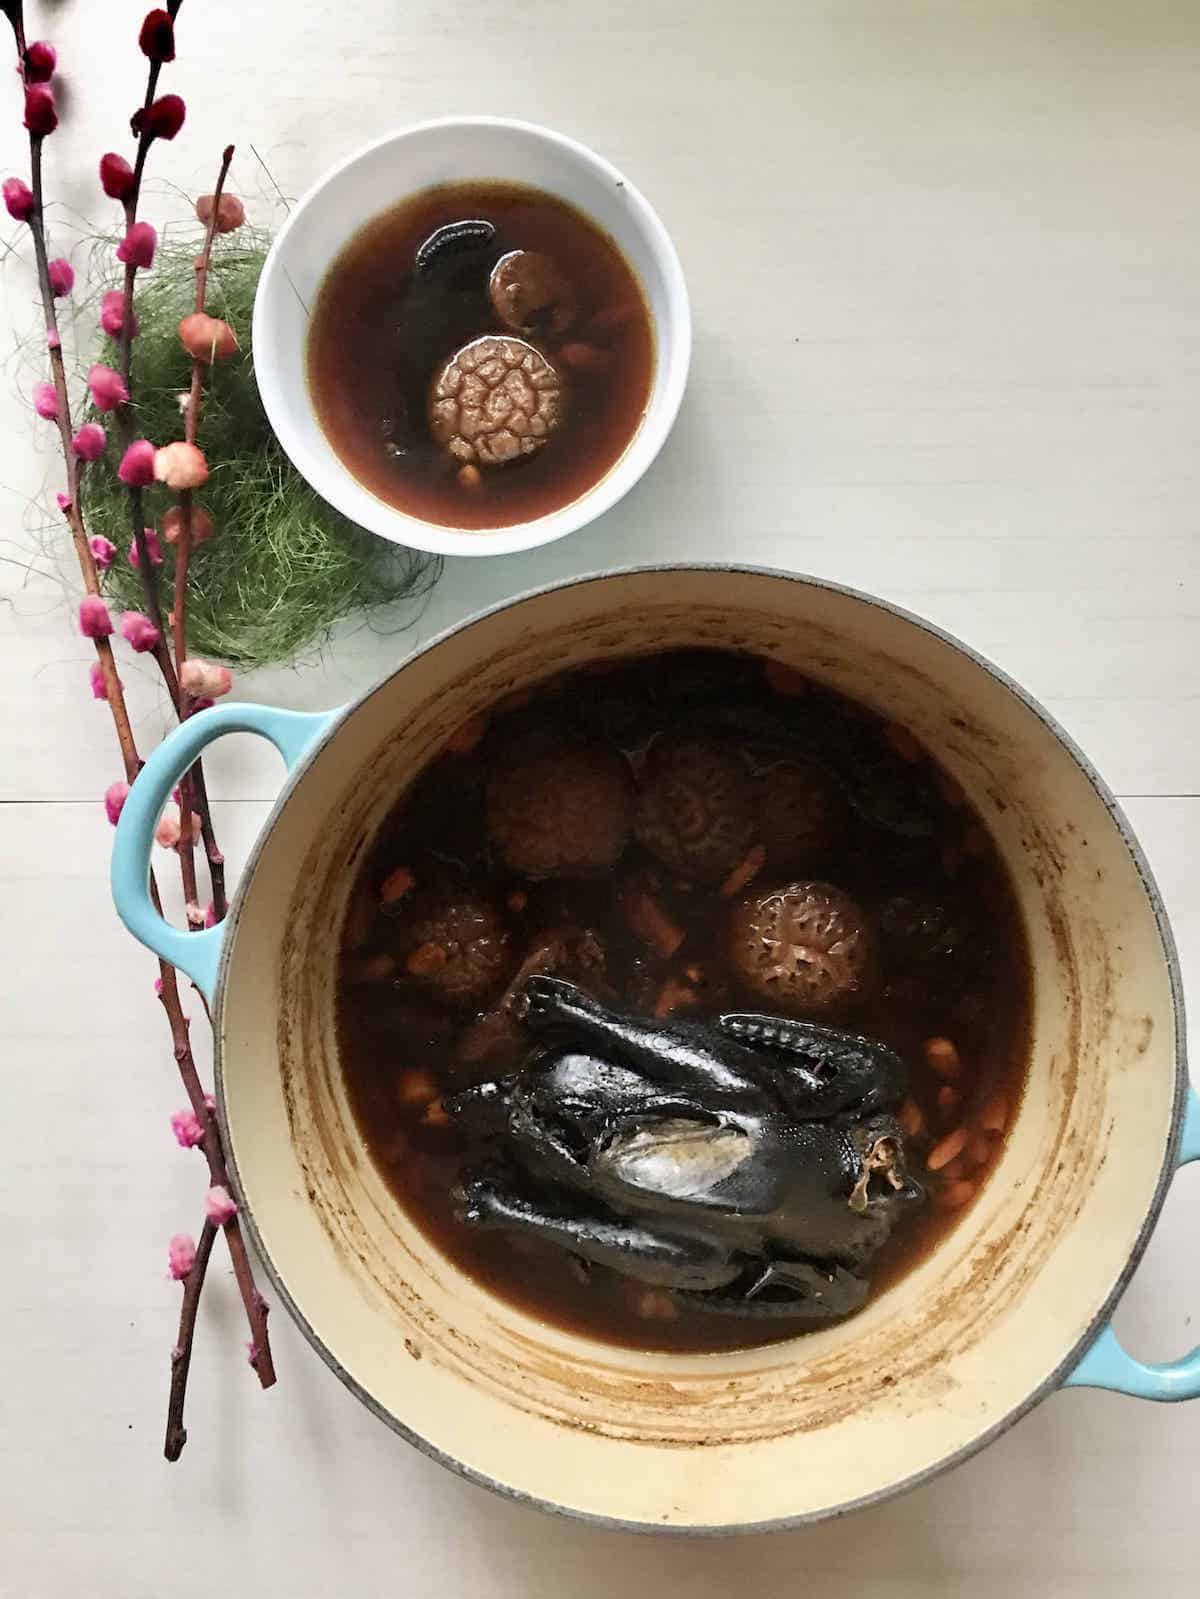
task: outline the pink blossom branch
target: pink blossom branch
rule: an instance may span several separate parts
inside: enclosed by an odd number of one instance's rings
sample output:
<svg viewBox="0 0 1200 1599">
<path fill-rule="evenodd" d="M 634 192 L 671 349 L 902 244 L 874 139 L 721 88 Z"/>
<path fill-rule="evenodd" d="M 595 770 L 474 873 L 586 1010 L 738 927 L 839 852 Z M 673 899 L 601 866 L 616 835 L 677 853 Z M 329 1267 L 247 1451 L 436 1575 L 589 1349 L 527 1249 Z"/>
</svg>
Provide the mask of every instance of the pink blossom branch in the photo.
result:
<svg viewBox="0 0 1200 1599">
<path fill-rule="evenodd" d="M 228 1191 L 229 1178 L 218 1126 L 198 1074 L 190 1045 L 190 1024 L 179 1001 L 177 975 L 174 968 L 160 961 L 161 998 L 169 1020 L 175 1058 L 193 1114 L 203 1131 L 201 1147 L 208 1165 L 210 1185 Z M 251 1362 L 263 1388 L 270 1387 L 276 1380 L 267 1329 L 268 1308 L 256 1286 L 235 1210 L 223 1223 L 224 1234 L 249 1324 L 252 1342 Z M 157 909 L 156 890 L 151 886 Z"/>
<path fill-rule="evenodd" d="M 193 790 L 197 804 L 206 801 L 199 813 L 208 857 L 214 921 L 221 921 L 226 913 L 223 861 L 212 832 L 202 769 L 198 763 L 180 786 L 181 850 L 185 839 L 190 839 Z M 180 521 L 176 552 L 172 616 L 174 654 L 180 673 L 187 658 L 186 637 L 187 580 L 193 537 L 193 491 L 185 488 L 179 495 Z M 232 145 L 225 147 L 214 190 L 211 211 L 196 267 L 195 313 L 204 314 L 208 271 L 220 213 L 220 201 L 234 151 Z M 189 395 L 184 418 L 186 444 L 196 447 L 202 391 L 204 361 L 198 356 L 193 358 Z M 193 712 L 193 697 L 181 686 L 178 712 L 181 721 Z"/>
<path fill-rule="evenodd" d="M 81 467 L 72 444 L 72 425 L 64 361 L 61 349 L 55 300 L 51 287 L 43 215 L 43 186 L 42 137 L 31 134 L 29 141 L 33 211 L 29 219 L 43 310 L 46 321 L 50 364 L 57 405 L 56 423 L 61 443 L 67 484 L 64 509 L 87 594 L 99 597 L 99 577 L 79 505 Z M 111 710 L 127 782 L 131 784 L 142 767 L 108 636 L 96 636 L 93 640 L 106 697 Z M 24 35 L 18 32 L 18 52 L 24 57 Z"/>
<path fill-rule="evenodd" d="M 217 882 L 212 884 L 214 907 L 219 896 L 224 901 L 223 855 L 217 847 L 202 771 L 198 762 L 180 784 L 180 831 L 177 846 L 187 921 L 191 930 L 204 926 L 197 885 L 191 817 L 194 802 L 209 849 L 210 875 L 214 855 L 217 863 Z M 159 637 L 152 651 L 177 716 L 182 721 L 187 713 L 177 674 L 184 658 L 177 655 L 173 663 L 167 644 L 156 567 L 147 544 L 142 486 L 132 481 L 127 484 L 131 531 L 147 614 Z M 150 147 L 158 133 L 151 115 L 164 59 L 163 51 L 146 48 L 149 59 L 145 94 L 140 112 L 133 120 L 138 143 L 130 181 L 122 198 L 128 238 L 137 221 L 142 182 Z M 135 328 L 134 293 L 138 261 L 135 256 L 125 261 L 118 346 L 125 399 L 117 408 L 116 419 L 121 449 L 126 451 L 134 439 L 132 404 L 132 347 Z M 170 55 L 174 54 L 172 27 L 183 0 L 170 0 L 165 9 L 169 19 Z"/>
<path fill-rule="evenodd" d="M 172 1351 L 171 1380 L 164 1450 L 165 1459 L 172 1462 L 179 1459 L 187 1440 L 187 1432 L 183 1420 L 186 1393 L 198 1306 L 217 1229 L 216 1225 L 206 1218 L 192 1265 L 186 1276 L 176 1344 Z"/>
<path fill-rule="evenodd" d="M 97 459 L 104 446 L 103 429 L 91 424 L 74 435 L 55 304 L 56 290 L 47 251 L 43 194 L 42 143 L 58 121 L 52 92 L 46 89 L 30 103 L 30 83 L 43 85 L 55 66 L 53 48 L 41 44 L 37 75 L 30 69 L 34 51 L 26 46 L 20 0 L 0 0 L 0 7 L 13 25 L 21 80 L 26 89 L 26 124 L 29 130 L 31 189 L 14 179 L 4 185 L 7 209 L 28 224 L 32 237 L 51 366 L 52 397 L 36 396 L 40 413 L 57 421 L 68 489 L 58 497 L 70 529 L 86 592 L 80 608 L 80 630 L 93 640 L 98 662 L 92 689 L 109 703 L 125 772 L 125 782 L 112 785 L 106 795 L 106 810 L 114 824 L 141 764 L 109 639 L 114 628 L 100 593 L 95 545 L 103 547 L 110 560 L 113 548 L 102 538 L 89 542 L 80 507 L 82 461 Z M 175 1059 L 192 1107 L 209 1170 L 209 1230 L 187 1271 L 181 1335 L 173 1368 L 166 1451 L 169 1460 L 177 1458 L 186 1438 L 181 1417 L 196 1311 L 216 1227 L 223 1229 L 251 1331 L 251 1362 L 264 1388 L 276 1381 L 266 1325 L 267 1306 L 257 1291 L 233 1202 L 228 1198 L 228 1176 L 219 1131 L 200 1082 L 190 1044 L 189 1022 L 181 1006 L 175 969 L 160 961 L 160 993 L 170 1029 Z M 135 536 L 144 575 L 152 572 L 147 544 L 139 523 Z M 162 913 L 157 881 L 150 873 L 150 890 L 154 905 Z M 152 70 L 147 100 L 150 104 L 157 73 Z M 168 11 L 172 20 L 182 0 L 174 0 Z M 212 1197 L 219 1193 L 221 1202 L 214 1214 Z"/>
</svg>

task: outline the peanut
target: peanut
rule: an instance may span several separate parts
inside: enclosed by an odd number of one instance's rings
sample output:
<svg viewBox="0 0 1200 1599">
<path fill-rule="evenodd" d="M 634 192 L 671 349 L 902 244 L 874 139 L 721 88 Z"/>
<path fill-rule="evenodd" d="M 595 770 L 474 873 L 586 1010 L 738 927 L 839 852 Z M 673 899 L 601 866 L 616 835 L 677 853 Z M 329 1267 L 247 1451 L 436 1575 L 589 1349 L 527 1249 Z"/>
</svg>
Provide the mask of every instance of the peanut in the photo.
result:
<svg viewBox="0 0 1200 1599">
<path fill-rule="evenodd" d="M 448 953 L 442 944 L 431 941 L 418 946 L 408 957 L 405 967 L 411 975 L 421 977 L 433 975 L 444 967 L 448 960 Z"/>
<path fill-rule="evenodd" d="M 913 1098 L 907 1097 L 898 1110 L 898 1119 L 903 1129 L 908 1136 L 915 1139 L 924 1135 L 927 1130 L 926 1118 L 920 1106 Z"/>
<path fill-rule="evenodd" d="M 402 1072 L 397 1082 L 397 1096 L 401 1103 L 409 1105 L 422 1105 L 430 1103 L 437 1097 L 436 1085 L 430 1073 L 423 1068 L 414 1068 Z"/>
<path fill-rule="evenodd" d="M 761 871 L 766 863 L 767 853 L 765 847 L 760 844 L 751 848 L 745 857 L 729 874 L 720 885 L 719 893 L 723 897 L 732 897 L 746 887 Z"/>
<path fill-rule="evenodd" d="M 674 1300 L 666 1293 L 659 1290 L 648 1289 L 639 1294 L 636 1304 L 637 1314 L 644 1319 L 668 1321 L 677 1319 L 679 1312 Z"/>
<path fill-rule="evenodd" d="M 963 1152 L 969 1137 L 968 1129 L 964 1126 L 960 1126 L 943 1137 L 930 1151 L 926 1159 L 927 1168 L 931 1171 L 937 1171 L 946 1166 Z"/>
<path fill-rule="evenodd" d="M 923 1050 L 927 1064 L 937 1075 L 950 1079 L 960 1075 L 962 1065 L 958 1050 L 952 1040 L 942 1037 L 933 1037 L 924 1041 Z"/>
<path fill-rule="evenodd" d="M 566 344 L 561 348 L 560 355 L 563 362 L 571 369 L 586 374 L 603 371 L 611 364 L 612 356 L 610 352 L 584 342 L 578 341 Z"/>
<path fill-rule="evenodd" d="M 968 1161 L 975 1166 L 982 1167 L 990 1163 L 993 1151 L 993 1144 L 987 1135 L 981 1132 L 976 1132 L 971 1138 L 967 1147 L 966 1154 Z"/>
<path fill-rule="evenodd" d="M 1001 1094 L 995 1094 L 985 1104 L 980 1115 L 980 1127 L 985 1133 L 1002 1134 L 1007 1126 L 1008 1116 L 1008 1105 L 1005 1096 Z"/>
<path fill-rule="evenodd" d="M 396 868 L 385 877 L 380 890 L 380 904 L 391 904 L 405 897 L 415 886 L 416 879 L 409 868 L 402 866 Z"/>
</svg>

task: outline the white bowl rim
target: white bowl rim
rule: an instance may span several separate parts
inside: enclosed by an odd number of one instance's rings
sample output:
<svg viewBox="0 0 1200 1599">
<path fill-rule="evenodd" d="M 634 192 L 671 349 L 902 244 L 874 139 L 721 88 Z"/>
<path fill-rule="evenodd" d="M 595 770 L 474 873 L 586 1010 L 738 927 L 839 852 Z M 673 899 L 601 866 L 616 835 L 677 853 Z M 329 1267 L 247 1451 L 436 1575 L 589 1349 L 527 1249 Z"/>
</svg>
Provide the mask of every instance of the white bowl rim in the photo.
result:
<svg viewBox="0 0 1200 1599">
<path fill-rule="evenodd" d="M 688 380 L 692 343 L 692 323 L 689 296 L 681 263 L 669 233 L 643 192 L 605 157 L 568 135 L 527 120 L 486 114 L 444 116 L 402 126 L 358 147 L 310 185 L 293 206 L 271 245 L 256 288 L 252 325 L 252 345 L 256 383 L 269 421 L 288 459 L 324 500 L 353 522 L 394 543 L 441 555 L 486 556 L 515 553 L 557 541 L 603 515 L 635 485 L 653 463 L 674 426 Z M 603 179 L 622 189 L 660 267 L 671 306 L 671 363 L 662 363 L 662 339 L 657 342 L 655 371 L 646 412 L 622 454 L 599 481 L 572 502 L 533 520 L 495 529 L 462 530 L 429 523 L 405 513 L 372 495 L 379 514 L 369 522 L 339 505 L 337 473 L 330 464 L 301 448 L 293 455 L 285 400 L 268 339 L 263 335 L 266 299 L 275 292 L 284 246 L 296 223 L 313 200 L 346 172 L 378 150 L 417 136 L 463 127 L 518 132 L 555 147 Z M 632 458 L 633 444 L 651 427 L 651 443 L 640 463 Z M 338 460 L 331 444 L 327 446 L 331 461 Z"/>
<path fill-rule="evenodd" d="M 934 622 L 879 595 L 813 574 L 749 563 L 681 560 L 630 564 L 556 579 L 487 605 L 454 622 L 410 651 L 368 688 L 337 709 L 285 777 L 269 814 L 261 823 L 227 914 L 211 1007 L 214 1041 L 213 1068 L 217 1118 L 243 1220 L 267 1278 L 311 1347 L 350 1392 L 380 1421 L 419 1451 L 464 1479 L 509 1500 L 543 1510 L 566 1520 L 631 1533 L 705 1539 L 794 1530 L 888 1501 L 935 1479 L 980 1453 L 1059 1389 L 1112 1316 L 1148 1246 L 1174 1176 L 1189 1087 L 1188 1047 L 1183 976 L 1171 921 L 1148 858 L 1117 797 L 1081 747 L 1034 695 L 983 653 Z M 512 1486 L 475 1469 L 435 1445 L 391 1412 L 351 1375 L 312 1324 L 277 1269 L 245 1197 L 228 1120 L 224 1078 L 224 1000 L 238 923 L 268 836 L 293 791 L 352 714 L 417 659 L 495 613 L 558 591 L 633 575 L 662 575 L 683 571 L 768 577 L 844 596 L 892 615 L 946 645 L 1001 686 L 1060 744 L 1097 795 L 1130 856 L 1143 888 L 1158 932 L 1174 1017 L 1174 1084 L 1171 1122 L 1165 1139 L 1158 1180 L 1132 1246 L 1089 1326 L 1069 1344 L 1055 1368 L 1019 1402 L 982 1434 L 938 1460 L 882 1488 L 831 1507 L 758 1521 L 661 1527 L 656 1524 L 581 1510 Z"/>
</svg>

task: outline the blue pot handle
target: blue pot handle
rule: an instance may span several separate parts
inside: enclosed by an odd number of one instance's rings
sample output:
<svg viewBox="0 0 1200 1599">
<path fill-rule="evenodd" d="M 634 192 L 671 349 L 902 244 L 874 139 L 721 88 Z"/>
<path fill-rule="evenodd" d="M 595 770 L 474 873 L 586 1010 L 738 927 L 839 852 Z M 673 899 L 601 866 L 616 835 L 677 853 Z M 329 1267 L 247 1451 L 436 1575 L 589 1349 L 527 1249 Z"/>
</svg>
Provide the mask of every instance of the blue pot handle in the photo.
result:
<svg viewBox="0 0 1200 1599">
<path fill-rule="evenodd" d="M 117 825 L 111 868 L 111 889 L 118 913 L 131 933 L 154 952 L 191 978 L 209 1003 L 213 997 L 224 925 L 190 933 L 172 927 L 156 912 L 149 894 L 149 864 L 155 829 L 164 806 L 180 780 L 209 744 L 228 732 L 252 732 L 274 743 L 290 772 L 321 732 L 340 716 L 341 711 L 306 713 L 244 703 L 232 703 L 203 710 L 174 729 L 150 756 L 130 790 Z"/>
<path fill-rule="evenodd" d="M 1200 1347 L 1176 1361 L 1160 1365 L 1150 1365 L 1137 1361 L 1122 1348 L 1110 1324 L 1106 1324 L 1062 1386 L 1098 1387 L 1140 1398 L 1162 1401 L 1176 1401 L 1200 1397 Z M 1200 1160 L 1200 1093 L 1190 1088 L 1181 1133 L 1177 1166 Z"/>
</svg>

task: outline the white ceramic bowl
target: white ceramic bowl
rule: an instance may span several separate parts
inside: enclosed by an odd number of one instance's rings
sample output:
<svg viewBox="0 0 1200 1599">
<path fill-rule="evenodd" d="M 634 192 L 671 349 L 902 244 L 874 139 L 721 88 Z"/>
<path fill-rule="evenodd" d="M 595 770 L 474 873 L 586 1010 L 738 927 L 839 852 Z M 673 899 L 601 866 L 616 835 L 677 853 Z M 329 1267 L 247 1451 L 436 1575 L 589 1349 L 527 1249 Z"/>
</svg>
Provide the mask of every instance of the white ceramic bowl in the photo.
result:
<svg viewBox="0 0 1200 1599">
<path fill-rule="evenodd" d="M 457 117 L 423 123 L 392 133 L 358 151 L 322 178 L 295 207 L 274 241 L 260 278 L 253 317 L 253 352 L 258 386 L 272 427 L 294 465 L 326 500 L 358 524 L 395 542 L 437 553 L 478 556 L 511 553 L 551 542 L 585 525 L 617 502 L 643 474 L 663 445 L 678 412 L 690 362 L 691 320 L 687 291 L 677 253 L 659 218 L 640 192 L 609 163 L 572 139 L 528 123 L 492 117 Z M 542 189 L 572 204 L 613 238 L 639 279 L 653 318 L 656 340 L 655 372 L 646 412 L 626 451 L 604 477 L 578 499 L 549 515 L 494 530 L 457 530 L 412 517 L 381 500 L 351 474 L 331 446 L 314 411 L 306 377 L 306 349 L 310 313 L 327 270 L 341 250 L 366 223 L 410 196 L 433 185 L 476 180 L 522 183 Z"/>
</svg>

